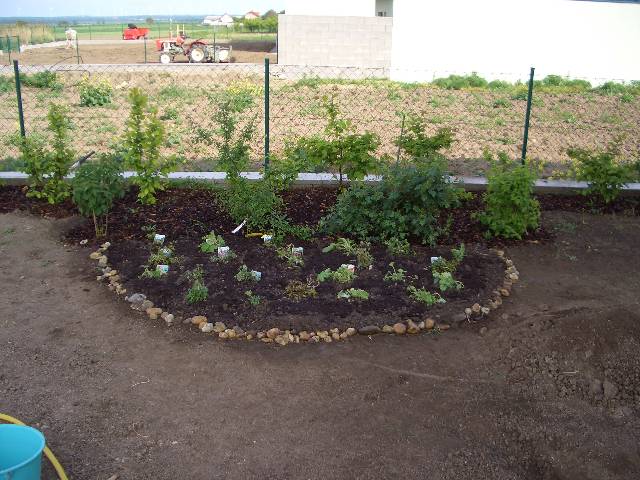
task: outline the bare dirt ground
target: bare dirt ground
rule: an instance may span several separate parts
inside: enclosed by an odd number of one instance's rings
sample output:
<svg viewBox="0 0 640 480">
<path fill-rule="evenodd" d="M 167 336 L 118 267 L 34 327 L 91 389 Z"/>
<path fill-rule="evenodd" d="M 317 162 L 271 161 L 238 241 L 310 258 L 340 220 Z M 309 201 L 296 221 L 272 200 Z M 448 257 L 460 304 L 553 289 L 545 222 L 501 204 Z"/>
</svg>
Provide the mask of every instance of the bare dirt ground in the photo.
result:
<svg viewBox="0 0 640 480">
<path fill-rule="evenodd" d="M 135 64 L 144 63 L 145 56 L 144 45 L 141 41 L 129 42 L 119 42 L 115 41 L 110 44 L 93 44 L 89 45 L 79 44 L 79 54 L 81 58 L 81 63 L 92 64 Z M 59 63 L 75 63 L 77 60 L 75 48 L 69 49 L 62 45 L 50 48 L 30 49 L 18 55 L 12 55 L 12 59 L 18 59 L 23 65 L 49 65 Z M 276 43 L 268 41 L 237 41 L 231 43 L 233 50 L 232 57 L 239 63 L 262 63 L 265 57 L 269 57 L 271 62 L 276 62 L 276 55 L 271 52 Z M 159 63 L 159 57 L 155 49 L 155 44 L 154 40 L 147 40 L 147 63 Z M 177 57 L 177 62 L 188 63 L 186 57 Z M 217 42 L 221 45 L 229 45 L 225 42 Z"/>
<path fill-rule="evenodd" d="M 522 276 L 512 295 L 489 323 L 484 336 L 476 324 L 435 337 L 360 336 L 350 342 L 272 348 L 256 343 L 217 343 L 180 325 L 169 329 L 138 316 L 95 281 L 87 250 L 57 242 L 72 220 L 54 221 L 21 214 L 0 215 L 0 410 L 39 427 L 73 479 L 174 479 L 249 478 L 272 479 L 388 478 L 471 479 L 640 479 L 640 274 L 640 221 L 636 218 L 555 213 L 545 215 L 544 224 L 558 233 L 554 242 L 508 248 Z M 45 478 L 54 478 L 47 467 Z"/>
</svg>

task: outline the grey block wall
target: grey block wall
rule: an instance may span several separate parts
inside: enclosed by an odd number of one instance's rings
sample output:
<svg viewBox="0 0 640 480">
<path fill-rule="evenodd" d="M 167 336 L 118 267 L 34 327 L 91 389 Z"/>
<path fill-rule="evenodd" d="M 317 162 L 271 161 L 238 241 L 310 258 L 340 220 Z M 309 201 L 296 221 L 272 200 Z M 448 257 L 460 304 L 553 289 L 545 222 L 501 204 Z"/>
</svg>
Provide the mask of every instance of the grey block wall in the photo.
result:
<svg viewBox="0 0 640 480">
<path fill-rule="evenodd" d="M 278 38 L 278 63 L 284 65 L 335 66 L 377 68 L 391 68 L 392 17 L 328 16 L 279 15 Z"/>
</svg>

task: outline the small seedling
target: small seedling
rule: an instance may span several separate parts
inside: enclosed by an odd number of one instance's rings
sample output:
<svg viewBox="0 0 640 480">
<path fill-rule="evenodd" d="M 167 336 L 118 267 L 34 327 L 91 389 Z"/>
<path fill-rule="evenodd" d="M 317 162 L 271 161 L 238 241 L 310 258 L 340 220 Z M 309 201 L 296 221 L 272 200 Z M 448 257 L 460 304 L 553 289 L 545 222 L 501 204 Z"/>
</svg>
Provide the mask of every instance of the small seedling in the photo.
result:
<svg viewBox="0 0 640 480">
<path fill-rule="evenodd" d="M 238 282 L 256 282 L 260 280 L 261 276 L 260 272 L 254 271 L 250 271 L 244 263 L 240 268 L 238 272 L 236 273 L 235 278 Z"/>
<path fill-rule="evenodd" d="M 392 269 L 387 272 L 383 278 L 384 282 L 392 282 L 397 283 L 406 281 L 406 271 L 401 268 L 395 269 L 395 263 L 391 262 L 388 266 Z"/>
<path fill-rule="evenodd" d="M 368 248 L 370 244 L 362 242 L 356 249 L 355 253 L 358 266 L 365 269 L 370 267 L 373 265 L 374 259 Z"/>
<path fill-rule="evenodd" d="M 295 250 L 295 246 L 291 245 L 276 248 L 276 253 L 279 258 L 285 260 L 290 267 L 300 267 L 304 265 L 304 260 L 302 255 L 302 251 Z"/>
<path fill-rule="evenodd" d="M 337 295 L 337 299 L 345 299 L 349 300 L 353 299 L 360 300 L 369 300 L 369 293 L 364 290 L 360 289 L 351 288 L 347 290 L 341 290 Z"/>
<path fill-rule="evenodd" d="M 356 254 L 356 246 L 355 242 L 349 239 L 345 238 L 337 238 L 336 242 L 332 243 L 326 247 L 321 251 L 326 254 L 335 250 L 349 256 Z"/>
<path fill-rule="evenodd" d="M 453 258 L 457 263 L 459 265 L 463 260 L 465 256 L 466 251 L 464 243 L 460 243 L 460 247 L 451 249 L 451 253 Z"/>
<path fill-rule="evenodd" d="M 436 285 L 443 292 L 450 290 L 460 290 L 465 287 L 461 282 L 454 279 L 453 275 L 449 272 L 434 272 L 433 275 L 434 281 Z"/>
<path fill-rule="evenodd" d="M 329 268 L 325 269 L 317 275 L 317 280 L 320 282 L 324 282 L 328 280 L 332 280 L 338 283 L 347 284 L 352 282 L 356 277 L 354 270 L 352 265 L 343 265 L 334 271 Z"/>
<path fill-rule="evenodd" d="M 219 247 L 223 247 L 226 246 L 225 240 L 222 236 L 216 235 L 214 231 L 211 231 L 209 234 L 203 237 L 203 241 L 200 245 L 200 250 L 204 253 L 212 253 L 217 252 Z"/>
<path fill-rule="evenodd" d="M 298 280 L 294 280 L 290 282 L 285 289 L 285 295 L 289 298 L 297 301 L 305 298 L 312 297 L 316 297 L 317 295 L 316 287 L 318 286 L 318 282 L 313 280 L 313 278 L 309 278 L 306 283 Z"/>
<path fill-rule="evenodd" d="M 205 301 L 208 297 L 208 288 L 204 284 L 203 277 L 204 279 L 204 272 L 201 265 L 198 265 L 191 271 L 186 274 L 186 277 L 193 282 L 191 288 L 187 291 L 186 298 L 187 303 L 191 304 Z"/>
<path fill-rule="evenodd" d="M 432 293 L 428 291 L 423 288 L 418 289 L 413 286 L 408 286 L 407 289 L 410 297 L 417 302 L 424 303 L 429 306 L 439 303 L 446 303 L 445 299 L 441 297 L 438 293 Z"/>
<path fill-rule="evenodd" d="M 318 274 L 317 275 L 317 281 L 321 283 L 332 279 L 333 277 L 333 273 L 334 273 L 329 267 Z"/>
<path fill-rule="evenodd" d="M 155 279 L 159 279 L 165 275 L 163 271 L 156 268 L 150 268 L 147 266 L 145 266 L 140 278 Z"/>
<path fill-rule="evenodd" d="M 261 303 L 262 299 L 259 295 L 253 294 L 251 290 L 248 290 L 244 292 L 244 293 L 248 300 L 250 304 L 250 305 L 254 306 L 254 307 L 259 305 Z"/>
</svg>

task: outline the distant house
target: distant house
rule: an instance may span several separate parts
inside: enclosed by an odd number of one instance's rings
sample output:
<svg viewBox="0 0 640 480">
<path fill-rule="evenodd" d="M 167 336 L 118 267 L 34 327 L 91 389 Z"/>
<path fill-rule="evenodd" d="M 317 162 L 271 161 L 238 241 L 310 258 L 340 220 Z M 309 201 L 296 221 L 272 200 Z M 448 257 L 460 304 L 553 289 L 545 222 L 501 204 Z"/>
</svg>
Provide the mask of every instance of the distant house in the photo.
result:
<svg viewBox="0 0 640 480">
<path fill-rule="evenodd" d="M 256 11 L 249 11 L 244 15 L 244 19 L 247 20 L 252 20 L 260 18 L 260 13 Z"/>
<path fill-rule="evenodd" d="M 230 26 L 233 24 L 234 20 L 232 16 L 226 13 L 222 15 L 213 15 L 205 17 L 202 23 L 203 25 L 218 26 Z"/>
</svg>

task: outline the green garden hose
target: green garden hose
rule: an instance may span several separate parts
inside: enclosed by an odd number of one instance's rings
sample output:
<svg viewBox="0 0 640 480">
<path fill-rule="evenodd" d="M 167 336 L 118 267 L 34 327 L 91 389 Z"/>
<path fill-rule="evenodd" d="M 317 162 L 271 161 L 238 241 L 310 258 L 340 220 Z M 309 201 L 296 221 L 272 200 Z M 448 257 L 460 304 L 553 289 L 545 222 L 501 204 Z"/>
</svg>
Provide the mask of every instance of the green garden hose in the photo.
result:
<svg viewBox="0 0 640 480">
<path fill-rule="evenodd" d="M 45 445 L 44 451 L 45 455 L 53 466 L 60 480 L 69 480 L 63 468 L 51 450 Z M 24 423 L 17 419 L 8 415 L 0 413 L 0 420 L 17 425 L 26 426 Z"/>
</svg>

